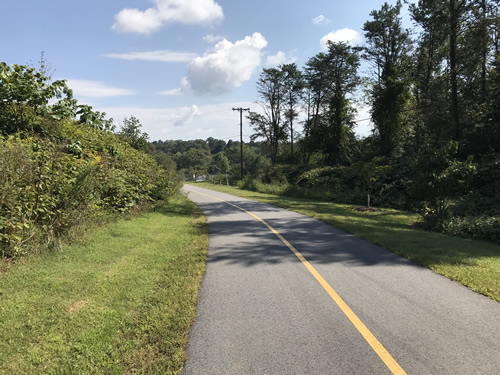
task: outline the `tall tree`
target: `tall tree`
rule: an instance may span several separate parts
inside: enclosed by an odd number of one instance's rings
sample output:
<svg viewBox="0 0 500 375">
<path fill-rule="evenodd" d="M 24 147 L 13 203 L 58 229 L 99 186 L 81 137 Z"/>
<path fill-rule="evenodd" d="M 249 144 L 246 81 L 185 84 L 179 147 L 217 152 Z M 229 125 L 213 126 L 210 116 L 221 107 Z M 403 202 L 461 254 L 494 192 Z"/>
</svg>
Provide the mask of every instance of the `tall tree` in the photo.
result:
<svg viewBox="0 0 500 375">
<path fill-rule="evenodd" d="M 255 132 L 252 136 L 252 140 L 261 137 L 265 138 L 269 151 L 271 162 L 274 166 L 277 161 L 280 143 L 286 139 L 287 135 L 287 124 L 284 120 L 284 106 L 286 94 L 286 90 L 284 86 L 284 74 L 282 70 L 274 68 L 264 68 L 260 75 L 257 85 L 257 89 L 260 100 L 261 99 L 260 103 L 263 110 L 263 114 L 251 111 L 247 117 Z"/>
<path fill-rule="evenodd" d="M 419 0 L 417 4 L 411 4 L 410 10 L 415 21 L 422 30 L 419 42 L 419 62 L 427 61 L 425 79 L 417 81 L 417 89 L 427 103 L 423 103 L 423 110 L 429 114 L 428 106 L 439 106 L 445 109 L 445 115 L 440 115 L 441 131 L 435 133 L 443 145 L 450 137 L 462 143 L 474 128 L 475 124 L 484 112 L 484 107 L 478 106 L 481 100 L 484 104 L 487 93 L 487 73 L 492 49 L 491 36 L 493 5 L 498 0 Z M 424 66 L 420 63 L 418 74 L 421 78 Z M 428 115 L 426 123 L 431 124 L 432 120 Z M 447 100 L 447 106 L 443 105 L 443 99 Z"/>
<path fill-rule="evenodd" d="M 373 19 L 364 23 L 363 27 L 365 38 L 367 42 L 364 51 L 364 56 L 372 65 L 374 72 L 374 78 L 372 84 L 372 118 L 380 139 L 380 148 L 383 155 L 391 156 L 398 150 L 405 128 L 408 124 L 404 116 L 410 95 L 410 77 L 408 73 L 411 63 L 410 53 L 412 47 L 409 32 L 402 27 L 400 14 L 402 3 L 398 0 L 395 7 L 385 3 L 379 11 L 374 10 L 370 14 Z"/>
<path fill-rule="evenodd" d="M 417 148 L 428 144 L 441 145 L 447 142 L 450 122 L 448 99 L 448 82 L 446 76 L 446 70 L 443 64 L 447 57 L 445 46 L 447 42 L 446 31 L 444 25 L 446 10 L 444 1 L 420 0 L 415 4 L 410 4 L 410 12 L 414 21 L 421 29 L 417 42 L 416 57 L 416 68 L 414 74 L 414 92 L 416 103 L 416 118 L 415 139 Z"/>
<path fill-rule="evenodd" d="M 351 98 L 360 81 L 357 71 L 360 64 L 359 55 L 359 49 L 352 47 L 345 43 L 335 43 L 328 41 L 328 52 L 322 52 L 310 59 L 306 65 L 306 79 L 314 98 L 314 109 L 311 118 L 306 124 L 306 132 L 309 149 L 322 152 L 326 155 L 329 163 L 334 164 L 345 162 L 349 157 L 351 140 L 353 136 L 354 116 L 355 112 Z"/>
<path fill-rule="evenodd" d="M 294 156 L 294 142 L 295 138 L 294 133 L 294 121 L 299 115 L 298 109 L 300 105 L 304 86 L 304 82 L 301 71 L 297 67 L 295 63 L 281 65 L 280 68 L 283 73 L 283 87 L 285 91 L 284 100 L 285 116 L 287 123 L 287 127 L 290 133 L 290 137 L 291 155 Z"/>
</svg>

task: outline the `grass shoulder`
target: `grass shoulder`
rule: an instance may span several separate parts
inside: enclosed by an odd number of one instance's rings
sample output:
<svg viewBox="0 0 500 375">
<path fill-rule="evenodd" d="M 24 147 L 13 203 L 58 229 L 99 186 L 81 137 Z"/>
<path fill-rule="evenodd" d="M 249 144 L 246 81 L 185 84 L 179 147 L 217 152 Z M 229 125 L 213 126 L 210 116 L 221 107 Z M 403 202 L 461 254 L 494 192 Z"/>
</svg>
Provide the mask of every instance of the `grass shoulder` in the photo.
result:
<svg viewBox="0 0 500 375">
<path fill-rule="evenodd" d="M 119 220 L 97 230 L 83 242 L 66 246 L 60 251 L 34 257 L 3 268 L 0 277 L 0 373 L 19 374 L 58 373 L 157 373 L 180 374 L 185 358 L 184 351 L 187 342 L 189 327 L 194 319 L 198 290 L 204 273 L 208 243 L 208 234 L 205 219 L 197 207 L 180 194 L 174 198 L 164 207 L 137 217 Z"/>
<path fill-rule="evenodd" d="M 416 228 L 413 224 L 419 219 L 415 213 L 386 209 L 376 212 L 363 212 L 355 211 L 356 206 L 266 194 L 220 185 L 214 185 L 206 182 L 195 185 L 260 201 L 298 212 L 336 226 L 364 239 L 376 244 L 462 284 L 473 290 L 500 302 L 500 247 L 492 243 L 449 236 Z"/>
</svg>

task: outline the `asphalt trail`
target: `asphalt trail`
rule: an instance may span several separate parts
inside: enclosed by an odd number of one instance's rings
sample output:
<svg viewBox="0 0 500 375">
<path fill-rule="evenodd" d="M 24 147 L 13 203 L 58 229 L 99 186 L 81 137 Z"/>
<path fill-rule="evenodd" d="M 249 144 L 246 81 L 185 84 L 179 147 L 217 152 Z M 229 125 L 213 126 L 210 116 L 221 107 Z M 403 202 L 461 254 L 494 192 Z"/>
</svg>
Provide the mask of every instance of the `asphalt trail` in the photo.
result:
<svg viewBox="0 0 500 375">
<path fill-rule="evenodd" d="M 391 374 L 390 370 L 318 281 L 297 257 L 266 225 L 242 210 L 220 200 L 228 202 L 256 215 L 281 234 L 310 264 L 338 294 L 405 372 L 409 374 L 500 374 L 500 304 L 381 248 L 317 220 L 267 204 L 187 185 L 183 188 L 207 216 L 210 237 L 207 270 L 200 292 L 197 318 L 191 329 L 184 375 L 235 374 Z"/>
</svg>

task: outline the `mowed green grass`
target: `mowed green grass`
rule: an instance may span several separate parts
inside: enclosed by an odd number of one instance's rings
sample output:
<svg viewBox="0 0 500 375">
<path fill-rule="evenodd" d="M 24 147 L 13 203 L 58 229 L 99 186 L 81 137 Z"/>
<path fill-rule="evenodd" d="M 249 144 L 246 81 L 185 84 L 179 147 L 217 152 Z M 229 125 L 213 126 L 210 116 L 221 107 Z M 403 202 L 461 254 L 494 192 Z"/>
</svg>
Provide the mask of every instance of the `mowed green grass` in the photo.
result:
<svg viewBox="0 0 500 375">
<path fill-rule="evenodd" d="M 500 302 L 500 246 L 492 243 L 454 237 L 426 231 L 417 228 L 413 225 L 418 221 L 418 216 L 413 213 L 387 209 L 377 212 L 359 212 L 354 210 L 355 206 L 264 194 L 221 185 L 213 185 L 209 183 L 197 183 L 196 186 L 208 188 L 264 202 L 298 212 L 336 226 L 400 255 L 464 285 L 495 300 Z"/>
<path fill-rule="evenodd" d="M 177 196 L 163 208 L 140 216 L 113 222 L 98 230 L 83 242 L 66 247 L 60 252 L 42 255 L 7 266 L 3 264 L 0 273 L 0 374 L 108 374 L 141 373 L 180 374 L 185 358 L 184 351 L 187 341 L 189 328 L 194 318 L 198 291 L 205 268 L 208 239 L 206 223 L 198 208 L 183 196 Z"/>
</svg>

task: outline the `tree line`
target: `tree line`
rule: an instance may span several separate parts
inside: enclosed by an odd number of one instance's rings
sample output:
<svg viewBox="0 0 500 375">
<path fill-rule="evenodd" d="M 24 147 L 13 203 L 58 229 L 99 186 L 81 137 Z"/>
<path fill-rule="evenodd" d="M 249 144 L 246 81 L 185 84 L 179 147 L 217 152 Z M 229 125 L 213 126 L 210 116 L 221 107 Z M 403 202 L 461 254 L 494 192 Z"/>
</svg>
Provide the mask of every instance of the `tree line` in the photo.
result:
<svg viewBox="0 0 500 375">
<path fill-rule="evenodd" d="M 352 46 L 347 43 L 328 41 L 327 50 L 310 58 L 301 70 L 294 63 L 263 69 L 257 83 L 257 93 L 263 111 L 250 113 L 248 118 L 255 131 L 253 139 L 264 139 L 265 148 L 273 166 L 282 171 L 290 183 L 322 187 L 335 191 L 333 199 L 361 203 L 361 190 L 371 190 L 379 204 L 417 210 L 422 214 L 424 226 L 431 229 L 499 240 L 500 228 L 498 224 L 500 183 L 500 62 L 499 51 L 500 17 L 498 0 L 422 0 L 407 5 L 415 28 L 413 32 L 402 27 L 401 2 L 392 5 L 386 4 L 370 13 L 370 19 L 363 24 L 364 46 Z M 372 134 L 364 139 L 357 139 L 354 133 L 356 110 L 360 103 L 359 96 L 371 108 Z M 370 75 L 361 77 L 360 66 L 363 62 L 369 67 Z M 303 132 L 299 135 L 296 129 L 297 121 L 302 121 Z M 301 174 L 289 166 L 298 164 Z"/>
<path fill-rule="evenodd" d="M 354 46 L 340 42 L 328 42 L 326 50 L 310 58 L 301 70 L 295 63 L 262 69 L 256 87 L 261 111 L 250 112 L 247 118 L 254 130 L 252 141 L 260 140 L 259 146 L 253 148 L 261 157 L 258 169 L 246 168 L 247 179 L 286 186 L 282 191 L 287 194 L 312 195 L 341 202 L 363 204 L 369 191 L 376 205 L 417 210 L 423 216 L 422 225 L 429 229 L 483 239 L 500 241 L 500 226 L 497 219 L 500 214 L 500 61 L 499 52 L 500 18 L 498 0 L 421 0 L 407 5 L 414 27 L 413 31 L 403 28 L 400 0 L 395 5 L 383 4 L 380 9 L 372 11 L 363 26 L 364 46 Z M 355 136 L 356 112 L 360 104 L 369 106 L 373 130 L 369 137 L 359 138 Z M 232 148 L 222 145 L 215 153 L 232 159 L 230 164 L 237 165 Z M 204 143 L 205 171 L 210 168 L 212 149 L 207 139 Z M 179 150 L 174 158 L 181 168 L 188 168 L 188 162 L 180 156 L 187 151 Z M 362 76 L 359 69 L 362 64 L 369 67 L 369 75 Z M 201 154 L 197 156 L 191 151 L 193 159 L 203 160 Z M 251 160 L 244 160 L 246 167 Z"/>
</svg>

